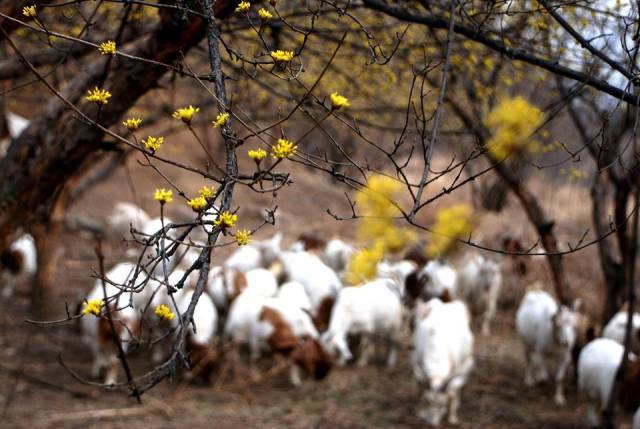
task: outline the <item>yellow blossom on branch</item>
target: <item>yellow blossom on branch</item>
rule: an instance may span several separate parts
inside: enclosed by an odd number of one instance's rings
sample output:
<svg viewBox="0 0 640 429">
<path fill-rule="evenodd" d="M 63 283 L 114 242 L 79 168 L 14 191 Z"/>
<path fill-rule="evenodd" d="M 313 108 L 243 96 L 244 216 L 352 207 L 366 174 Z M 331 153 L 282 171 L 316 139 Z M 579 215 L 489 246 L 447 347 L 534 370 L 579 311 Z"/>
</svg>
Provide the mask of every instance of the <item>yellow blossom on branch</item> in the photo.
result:
<svg viewBox="0 0 640 429">
<path fill-rule="evenodd" d="M 501 101 L 485 118 L 485 125 L 490 129 L 492 136 L 487 143 L 487 147 L 491 155 L 498 160 L 502 160 L 510 156 L 520 154 L 524 152 L 535 153 L 539 150 L 539 143 L 531 138 L 532 134 L 543 124 L 544 116 L 542 111 L 521 97 L 517 97 Z"/>
<path fill-rule="evenodd" d="M 192 120 L 195 113 L 199 112 L 200 108 L 189 105 L 188 107 L 179 108 L 172 114 L 173 118 L 182 120 L 185 124 L 190 124 Z"/>
<path fill-rule="evenodd" d="M 170 321 L 174 319 L 175 315 L 169 308 L 169 307 L 163 304 L 159 304 L 155 309 L 154 312 L 158 318 L 159 317 L 162 320 Z"/>
<path fill-rule="evenodd" d="M 240 246 L 247 245 L 251 240 L 251 233 L 250 231 L 245 229 L 246 230 L 240 230 L 236 231 L 235 235 L 236 243 Z"/>
<path fill-rule="evenodd" d="M 368 280 L 375 278 L 377 274 L 377 266 L 383 259 L 385 255 L 385 246 L 381 241 L 377 241 L 370 247 L 366 247 L 356 252 L 349 261 L 347 267 L 347 271 L 345 275 L 345 281 L 351 285 L 356 285 L 364 283 Z"/>
<path fill-rule="evenodd" d="M 27 6 L 23 7 L 22 12 L 25 17 L 35 17 L 37 13 L 36 10 L 36 6 L 34 5 L 30 5 L 32 6 Z"/>
<path fill-rule="evenodd" d="M 113 41 L 109 40 L 100 44 L 99 48 L 99 52 L 104 55 L 108 54 L 115 55 L 116 53 L 116 43 Z"/>
<path fill-rule="evenodd" d="M 168 190 L 164 188 L 160 188 L 155 190 L 154 197 L 155 200 L 160 202 L 162 204 L 169 203 L 173 201 L 173 194 L 171 190 Z"/>
<path fill-rule="evenodd" d="M 159 136 L 161 137 L 148 136 L 147 139 L 142 141 L 143 145 L 149 150 L 153 152 L 157 151 L 162 145 L 164 142 L 164 137 Z"/>
<path fill-rule="evenodd" d="M 207 199 L 202 196 L 198 196 L 200 197 L 193 198 L 189 200 L 188 199 L 187 205 L 192 208 L 192 210 L 196 212 L 200 212 L 204 210 L 206 208 L 207 204 Z"/>
<path fill-rule="evenodd" d="M 266 22 L 267 21 L 271 19 L 272 19 L 273 15 L 270 12 L 263 8 L 261 8 L 258 12 L 258 14 L 261 20 Z"/>
<path fill-rule="evenodd" d="M 122 123 L 125 127 L 131 131 L 135 130 L 139 128 L 142 122 L 142 119 L 138 118 L 129 118 L 122 122 Z"/>
<path fill-rule="evenodd" d="M 435 224 L 432 229 L 433 235 L 426 249 L 427 255 L 432 258 L 444 256 L 455 250 L 459 240 L 464 240 L 470 237 L 473 227 L 473 210 L 468 204 L 457 204 L 446 208 L 442 209 L 437 212 Z"/>
<path fill-rule="evenodd" d="M 345 97 L 336 92 L 335 92 L 330 95 L 331 104 L 332 106 L 332 110 L 337 110 L 343 107 L 348 107 L 350 106 L 348 98 Z"/>
<path fill-rule="evenodd" d="M 220 128 L 224 126 L 228 121 L 230 116 L 229 113 L 219 113 L 216 117 L 216 118 L 212 123 L 215 129 L 216 128 Z"/>
<path fill-rule="evenodd" d="M 94 102 L 98 104 L 106 105 L 108 103 L 108 99 L 111 97 L 111 93 L 104 89 L 100 89 L 96 86 L 93 90 L 89 90 L 86 99 L 89 101 Z"/>
<path fill-rule="evenodd" d="M 245 1 L 241 1 L 236 8 L 235 11 L 239 13 L 247 13 L 249 10 L 251 5 L 250 2 Z"/>
<path fill-rule="evenodd" d="M 227 211 L 220 214 L 217 219 L 213 221 L 213 224 L 218 227 L 227 228 L 233 227 L 236 222 L 237 222 L 238 218 L 237 214 L 233 214 Z"/>
<path fill-rule="evenodd" d="M 289 157 L 295 154 L 297 150 L 297 146 L 292 142 L 282 138 L 277 141 L 277 143 L 272 149 L 272 157 L 275 159 L 284 159 Z"/>
<path fill-rule="evenodd" d="M 255 150 L 248 150 L 247 155 L 252 159 L 258 164 L 267 156 L 267 152 L 263 149 L 259 148 Z"/>
<path fill-rule="evenodd" d="M 93 299 L 88 301 L 84 301 L 83 306 L 82 314 L 87 315 L 92 314 L 97 317 L 100 316 L 102 304 L 103 304 L 103 299 Z"/>
<path fill-rule="evenodd" d="M 271 52 L 270 55 L 275 62 L 280 63 L 287 63 L 291 61 L 294 57 L 294 52 L 292 51 L 277 50 Z"/>
<path fill-rule="evenodd" d="M 199 195 L 207 200 L 213 197 L 214 193 L 213 189 L 207 186 L 203 186 L 199 191 Z"/>
</svg>

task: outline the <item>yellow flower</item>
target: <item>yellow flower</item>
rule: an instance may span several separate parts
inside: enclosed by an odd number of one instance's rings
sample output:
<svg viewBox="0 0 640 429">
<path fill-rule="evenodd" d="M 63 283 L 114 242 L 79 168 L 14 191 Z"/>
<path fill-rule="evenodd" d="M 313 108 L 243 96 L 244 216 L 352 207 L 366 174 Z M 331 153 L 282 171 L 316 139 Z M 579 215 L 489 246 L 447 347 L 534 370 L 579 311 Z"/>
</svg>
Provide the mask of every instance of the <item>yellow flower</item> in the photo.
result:
<svg viewBox="0 0 640 429">
<path fill-rule="evenodd" d="M 466 204 L 457 204 L 452 206 L 438 211 L 436 217 L 436 222 L 432 229 L 433 235 L 426 249 L 427 255 L 433 258 L 443 256 L 454 251 L 458 240 L 466 240 L 470 235 L 473 228 L 473 220 L 472 222 L 473 211 L 471 207 Z"/>
<path fill-rule="evenodd" d="M 377 275 L 377 264 L 383 260 L 385 253 L 384 244 L 377 240 L 371 247 L 362 249 L 355 253 L 349 261 L 345 278 L 347 283 L 353 285 L 361 284 L 373 278 Z"/>
<path fill-rule="evenodd" d="M 22 12 L 25 17 L 35 17 L 36 15 L 36 6 L 34 5 L 30 5 L 32 6 L 27 6 L 23 7 Z"/>
<path fill-rule="evenodd" d="M 209 199 L 213 197 L 214 193 L 213 189 L 209 187 L 205 186 L 203 186 L 199 191 L 200 196 L 206 199 Z"/>
<path fill-rule="evenodd" d="M 201 196 L 194 198 L 190 199 L 187 203 L 192 209 L 192 210 L 196 212 L 200 212 L 205 209 L 207 204 L 207 200 L 202 196 Z"/>
<path fill-rule="evenodd" d="M 236 8 L 235 11 L 239 13 L 247 13 L 249 10 L 251 5 L 250 2 L 245 1 L 241 1 Z"/>
<path fill-rule="evenodd" d="M 86 99 L 95 103 L 105 105 L 108 103 L 108 99 L 112 96 L 108 91 L 104 89 L 100 89 L 96 86 L 93 90 L 89 90 Z"/>
<path fill-rule="evenodd" d="M 100 44 L 99 48 L 99 52 L 104 55 L 108 54 L 115 55 L 116 53 L 116 43 L 113 41 L 109 40 Z"/>
<path fill-rule="evenodd" d="M 247 153 L 249 157 L 259 164 L 267 155 L 267 153 L 264 149 L 260 148 L 259 148 L 255 150 L 249 150 Z"/>
<path fill-rule="evenodd" d="M 142 122 L 142 119 L 138 118 L 129 118 L 122 122 L 123 125 L 131 131 L 138 129 Z"/>
<path fill-rule="evenodd" d="M 270 12 L 263 8 L 261 8 L 258 12 L 258 14 L 260 18 L 262 21 L 266 21 L 270 20 L 273 16 Z"/>
<path fill-rule="evenodd" d="M 219 113 L 216 117 L 216 118 L 212 123 L 214 127 L 215 128 L 219 128 L 224 126 L 228 121 L 230 116 L 229 113 Z"/>
<path fill-rule="evenodd" d="M 170 321 L 174 319 L 175 315 L 169 308 L 169 307 L 163 304 L 159 304 L 155 309 L 154 312 L 158 318 L 159 317 L 162 320 Z"/>
<path fill-rule="evenodd" d="M 330 98 L 332 106 L 332 110 L 337 110 L 343 107 L 348 107 L 350 106 L 348 98 L 345 97 L 341 95 L 336 92 L 335 92 L 330 95 Z"/>
<path fill-rule="evenodd" d="M 233 225 L 237 222 L 238 218 L 237 214 L 233 214 L 227 211 L 221 213 L 216 220 L 214 220 L 213 224 L 218 227 L 227 228 L 233 227 Z"/>
<path fill-rule="evenodd" d="M 160 202 L 162 204 L 169 203 L 173 201 L 173 195 L 171 190 L 168 190 L 164 188 L 160 188 L 155 190 L 154 197 L 155 200 Z"/>
<path fill-rule="evenodd" d="M 240 246 L 247 245 L 251 240 L 251 232 L 248 230 L 237 230 L 235 234 L 236 243 Z"/>
<path fill-rule="evenodd" d="M 100 316 L 102 304 L 104 302 L 100 299 L 91 299 L 93 300 L 86 301 L 82 304 L 84 305 L 82 312 L 83 315 L 87 315 L 92 314 L 97 317 Z"/>
<path fill-rule="evenodd" d="M 164 142 L 164 137 L 158 137 L 148 136 L 148 138 L 147 139 L 142 141 L 142 142 L 146 149 L 147 149 L 153 152 L 157 151 L 162 145 Z"/>
<path fill-rule="evenodd" d="M 532 135 L 543 122 L 544 118 L 543 112 L 520 96 L 501 101 L 485 118 L 485 125 L 490 129 L 492 136 L 487 142 L 487 147 L 491 155 L 496 159 L 501 161 L 512 155 L 517 155 L 525 152 L 536 153 L 539 148 L 539 143 L 531 139 Z"/>
<path fill-rule="evenodd" d="M 287 63 L 293 60 L 294 52 L 290 51 L 277 50 L 271 52 L 270 55 L 275 62 L 280 63 Z"/>
<path fill-rule="evenodd" d="M 287 140 L 280 138 L 277 143 L 272 149 L 272 157 L 276 159 L 282 159 L 287 158 L 295 154 L 297 149 L 297 145 Z"/>
<path fill-rule="evenodd" d="M 187 107 L 179 108 L 172 114 L 173 118 L 177 119 L 181 119 L 185 124 L 190 124 L 192 120 L 195 113 L 199 112 L 199 108 L 190 105 Z"/>
</svg>

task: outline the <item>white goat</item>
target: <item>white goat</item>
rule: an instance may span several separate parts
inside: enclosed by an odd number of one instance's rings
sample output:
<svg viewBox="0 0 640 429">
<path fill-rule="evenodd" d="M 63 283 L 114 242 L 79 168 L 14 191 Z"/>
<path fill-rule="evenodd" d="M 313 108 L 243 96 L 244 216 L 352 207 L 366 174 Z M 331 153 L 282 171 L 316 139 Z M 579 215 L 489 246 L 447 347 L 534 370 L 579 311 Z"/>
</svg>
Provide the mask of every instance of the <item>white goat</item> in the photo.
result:
<svg viewBox="0 0 640 429">
<path fill-rule="evenodd" d="M 414 332 L 412 362 L 415 377 L 421 390 L 420 402 L 426 402 L 426 407 L 421 410 L 419 416 L 429 424 L 437 427 L 448 412 L 448 422 L 455 425 L 458 421 L 457 412 L 460 401 L 460 393 L 474 364 L 473 349 L 474 338 L 470 328 L 470 318 L 468 310 L 463 302 L 459 301 L 444 303 L 437 297 L 426 303 L 417 302 L 416 311 L 416 326 Z"/>
<path fill-rule="evenodd" d="M 281 285 L 278 290 L 277 297 L 288 302 L 297 307 L 309 312 L 312 312 L 312 306 L 308 295 L 305 290 L 304 286 L 300 282 L 290 281 Z"/>
<path fill-rule="evenodd" d="M 546 380 L 548 376 L 545 359 L 554 355 L 558 358 L 559 362 L 555 376 L 556 391 L 555 396 L 555 402 L 560 405 L 564 404 L 563 382 L 568 368 L 571 363 L 572 349 L 576 341 L 577 334 L 576 330 L 579 322 L 579 317 L 577 313 L 577 301 L 573 309 L 563 306 L 559 306 L 551 295 L 541 290 L 530 290 L 525 295 L 518 309 L 516 316 L 516 329 L 523 343 L 526 361 L 525 384 L 531 386 L 537 382 Z"/>
<path fill-rule="evenodd" d="M 236 250 L 224 263 L 224 268 L 245 272 L 258 268 L 269 268 L 277 259 L 281 251 L 280 246 L 282 239 L 282 234 L 279 233 L 274 235 L 271 239 L 259 242 L 253 242 Z"/>
<path fill-rule="evenodd" d="M 624 344 L 628 315 L 628 311 L 620 311 L 614 315 L 604 328 L 602 333 L 602 337 L 612 339 L 620 344 Z M 635 311 L 632 317 L 631 349 L 634 353 L 640 353 L 640 314 Z"/>
<path fill-rule="evenodd" d="M 267 298 L 255 294 L 243 292 L 232 304 L 229 312 L 229 316 L 225 329 L 225 338 L 233 340 L 237 351 L 242 344 L 249 347 L 251 363 L 255 361 L 265 352 L 281 354 L 288 358 L 290 363 L 290 381 L 295 386 L 301 385 L 301 370 L 318 379 L 325 378 L 331 366 L 330 359 L 318 341 L 318 333 L 313 324 L 309 315 L 300 308 L 281 298 Z"/>
<path fill-rule="evenodd" d="M 471 312 L 474 319 L 481 317 L 481 330 L 484 335 L 490 335 L 490 323 L 494 316 L 496 311 L 497 302 L 501 287 L 502 281 L 502 276 L 499 264 L 486 258 L 480 254 L 475 254 L 466 260 L 461 269 L 459 269 L 456 289 L 459 296 L 463 298 Z"/>
<path fill-rule="evenodd" d="M 322 262 L 319 257 L 311 253 L 304 251 L 299 252 L 283 252 L 281 255 L 281 260 L 288 281 L 297 281 L 303 285 L 312 305 L 313 311 L 316 312 L 326 297 L 334 298 L 342 287 L 342 284 L 337 274 L 332 269 Z"/>
<path fill-rule="evenodd" d="M 133 203 L 125 202 L 117 202 L 108 219 L 108 227 L 111 232 L 118 237 L 129 236 L 131 227 L 139 231 L 143 229 L 144 225 L 148 223 L 151 219 L 149 215 L 142 209 Z"/>
<path fill-rule="evenodd" d="M 341 239 L 331 239 L 326 245 L 322 254 L 322 259 L 324 263 L 338 273 L 343 272 L 346 268 L 349 261 L 355 252 L 355 248 Z"/>
<path fill-rule="evenodd" d="M 451 300 L 457 297 L 457 281 L 458 275 L 454 267 L 446 261 L 438 259 L 430 261 L 421 268 L 418 269 L 407 278 L 405 286 L 406 293 L 411 300 L 415 300 L 421 298 L 426 301 L 436 297 L 441 298 L 448 295 Z"/>
<path fill-rule="evenodd" d="M 587 344 L 580 354 L 578 365 L 578 392 L 588 401 L 588 411 L 587 418 L 590 425 L 594 427 L 599 427 L 601 414 L 608 402 L 618 368 L 622 360 L 624 352 L 624 347 L 615 341 L 607 338 L 598 338 Z M 629 379 L 625 378 L 621 383 L 621 390 L 629 386 Z M 638 381 L 636 379 L 634 395 L 638 397 Z M 634 357 L 628 365 L 638 367 Z M 627 373 L 633 373 L 632 368 L 628 368 Z M 637 408 L 637 398 L 634 402 Z"/>
<path fill-rule="evenodd" d="M 394 281 L 387 279 L 379 279 L 360 286 L 343 288 L 338 295 L 331 317 L 328 331 L 323 334 L 323 342 L 326 348 L 339 356 L 340 363 L 344 364 L 353 357 L 347 342 L 349 335 L 361 335 L 361 351 L 359 361 L 360 366 L 367 364 L 372 343 L 366 335 L 374 335 L 384 338 L 388 344 L 386 364 L 390 367 L 396 364 L 396 339 L 402 326 L 403 312 L 399 285 Z"/>
<path fill-rule="evenodd" d="M 4 285 L 2 292 L 3 297 L 7 298 L 13 295 L 13 293 L 18 283 L 33 280 L 37 272 L 37 251 L 34 239 L 30 234 L 24 234 L 16 240 L 4 251 L 0 255 L 0 285 Z"/>
<path fill-rule="evenodd" d="M 188 331 L 186 339 L 185 348 L 190 356 L 192 375 L 200 375 L 205 381 L 209 381 L 209 378 L 216 362 L 217 357 L 213 347 L 218 324 L 218 314 L 214 304 L 209 295 L 205 292 L 199 298 L 194 310 L 192 321 L 184 320 L 183 323 L 188 323 L 187 327 Z M 193 289 L 182 290 L 176 294 L 176 302 L 179 314 L 184 315 L 187 311 L 195 292 Z M 177 316 L 173 321 L 176 328 L 180 322 Z"/>
<path fill-rule="evenodd" d="M 255 294 L 259 296 L 268 297 L 273 296 L 277 293 L 278 287 L 275 275 L 269 270 L 262 268 L 258 268 L 243 272 L 236 270 L 219 267 L 211 267 L 208 279 L 208 291 L 212 298 L 216 306 L 220 312 L 226 313 L 234 299 L 242 293 Z"/>
<path fill-rule="evenodd" d="M 6 112 L 5 116 L 8 134 L 6 137 L 0 134 L 0 158 L 5 156 L 9 145 L 12 139 L 15 139 L 19 137 L 25 129 L 29 126 L 30 122 L 29 120 L 21 116 L 11 112 Z"/>
<path fill-rule="evenodd" d="M 138 274 L 135 286 L 131 284 L 136 268 L 135 264 L 121 263 L 112 268 L 105 276 L 104 289 L 102 279 L 97 279 L 94 287 L 86 298 L 87 302 L 98 299 L 102 301 L 102 311 L 101 316 L 85 315 L 80 319 L 80 324 L 83 342 L 90 348 L 93 354 L 93 360 L 92 375 L 97 378 L 102 371 L 106 371 L 104 383 L 108 385 L 115 384 L 117 379 L 117 340 L 121 343 L 123 351 L 127 352 L 133 339 L 138 335 L 139 315 L 129 299 L 134 289 L 140 287 L 146 280 L 146 275 L 142 272 Z M 105 306 L 109 307 L 114 325 L 112 329 L 105 313 Z M 114 329 L 117 338 L 114 338 Z"/>
</svg>

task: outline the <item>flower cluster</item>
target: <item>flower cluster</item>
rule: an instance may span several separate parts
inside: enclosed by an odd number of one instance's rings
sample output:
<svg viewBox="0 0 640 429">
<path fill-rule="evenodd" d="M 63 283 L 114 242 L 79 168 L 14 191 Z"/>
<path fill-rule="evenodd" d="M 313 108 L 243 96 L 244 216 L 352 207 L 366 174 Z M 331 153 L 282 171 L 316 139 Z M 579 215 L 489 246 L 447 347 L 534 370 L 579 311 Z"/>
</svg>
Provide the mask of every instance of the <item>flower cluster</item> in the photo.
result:
<svg viewBox="0 0 640 429">
<path fill-rule="evenodd" d="M 122 122 L 122 123 L 125 127 L 131 131 L 133 131 L 139 128 L 142 122 L 142 119 L 138 118 L 129 118 Z"/>
<path fill-rule="evenodd" d="M 277 144 L 273 146 L 272 151 L 272 157 L 275 159 L 284 159 L 289 157 L 295 154 L 297 150 L 297 146 L 292 142 L 282 138 L 278 140 Z"/>
<path fill-rule="evenodd" d="M 473 228 L 473 210 L 468 204 L 457 204 L 452 206 L 438 211 L 435 224 L 432 228 L 433 235 L 426 249 L 427 255 L 432 258 L 439 257 L 452 253 L 456 248 L 457 240 L 463 240 L 469 237 Z"/>
<path fill-rule="evenodd" d="M 104 42 L 99 45 L 99 52 L 104 55 L 110 54 L 111 55 L 115 55 L 116 53 L 116 43 L 113 41 L 109 40 L 109 41 Z"/>
<path fill-rule="evenodd" d="M 111 93 L 104 89 L 100 89 L 96 86 L 93 90 L 89 90 L 86 99 L 89 101 L 94 102 L 98 104 L 106 105 L 108 103 L 108 99 L 111 97 Z"/>
<path fill-rule="evenodd" d="M 160 188 L 155 190 L 154 197 L 155 200 L 160 202 L 162 204 L 169 203 L 173 201 L 173 195 L 172 191 L 164 188 Z"/>
<path fill-rule="evenodd" d="M 170 321 L 174 319 L 175 315 L 169 308 L 169 307 L 163 304 L 161 304 L 156 307 L 154 311 L 155 315 L 161 319 L 162 320 Z"/>
<path fill-rule="evenodd" d="M 213 224 L 218 227 L 227 228 L 233 227 L 236 222 L 237 222 L 238 218 L 237 214 L 233 214 L 227 211 L 220 214 L 217 219 L 213 221 Z"/>
<path fill-rule="evenodd" d="M 294 52 L 292 51 L 277 50 L 271 52 L 270 55 L 275 62 L 280 63 L 286 63 L 291 62 L 294 57 Z"/>
<path fill-rule="evenodd" d="M 350 260 L 347 266 L 347 271 L 345 277 L 345 281 L 349 284 L 354 285 L 361 284 L 373 278 L 377 275 L 377 266 L 383 259 L 385 255 L 385 250 L 382 242 L 376 242 L 370 247 L 364 248 L 355 253 Z"/>
<path fill-rule="evenodd" d="M 236 243 L 240 246 L 247 245 L 251 240 L 251 233 L 249 230 L 243 229 L 244 230 L 240 230 L 236 231 L 235 235 Z"/>
<path fill-rule="evenodd" d="M 173 118 L 182 120 L 185 124 L 190 124 L 192 120 L 195 113 L 199 112 L 200 108 L 189 105 L 188 107 L 179 108 L 172 114 Z"/>
<path fill-rule="evenodd" d="M 382 261 L 387 253 L 398 251 L 415 240 L 412 230 L 396 225 L 395 218 L 401 214 L 394 201 L 400 197 L 403 187 L 402 183 L 392 178 L 378 174 L 375 174 L 368 178 L 366 187 L 358 191 L 355 197 L 356 206 L 362 217 L 356 231 L 357 238 L 366 244 L 364 248 L 356 253 L 349 262 L 347 269 L 346 280 L 349 284 L 359 284 L 376 276 L 377 272 L 377 264 Z"/>
<path fill-rule="evenodd" d="M 219 113 L 216 117 L 214 121 L 212 123 L 215 129 L 216 128 L 220 128 L 224 126 L 228 121 L 230 116 L 229 113 L 224 112 L 226 113 Z"/>
<path fill-rule="evenodd" d="M 35 17 L 37 13 L 36 10 L 36 6 L 34 5 L 30 5 L 32 6 L 27 6 L 23 7 L 22 12 L 25 17 Z"/>
<path fill-rule="evenodd" d="M 87 315 L 92 314 L 97 317 L 100 316 L 103 300 L 99 299 L 93 299 L 84 302 L 83 307 L 82 314 Z"/>
<path fill-rule="evenodd" d="M 267 152 L 263 149 L 259 148 L 255 150 L 248 150 L 247 155 L 258 164 L 267 156 Z"/>
<path fill-rule="evenodd" d="M 145 148 L 153 152 L 157 151 L 162 145 L 164 142 L 164 137 L 158 136 L 160 137 L 148 136 L 147 139 L 142 141 L 143 144 Z"/>
<path fill-rule="evenodd" d="M 250 2 L 246 1 L 241 1 L 236 8 L 235 11 L 239 13 L 247 13 L 249 10 L 251 5 Z"/>
<path fill-rule="evenodd" d="M 491 155 L 497 160 L 501 161 L 513 155 L 518 155 L 525 152 L 536 153 L 539 149 L 539 143 L 531 138 L 533 134 L 543 122 L 544 118 L 543 112 L 521 97 L 509 98 L 499 103 L 487 116 L 484 124 L 490 129 L 492 136 L 487 143 L 487 147 Z"/>
<path fill-rule="evenodd" d="M 258 14 L 261 20 L 265 22 L 273 18 L 273 16 L 270 12 L 263 8 L 261 8 L 260 10 L 259 8 Z"/>
<path fill-rule="evenodd" d="M 208 199 L 212 198 L 214 194 L 214 190 L 211 188 L 207 186 L 204 186 L 198 191 L 200 196 L 208 200 Z"/>
<path fill-rule="evenodd" d="M 201 195 L 199 197 L 193 198 L 187 201 L 187 205 L 189 205 L 193 211 L 198 212 L 199 212 L 203 211 L 206 207 L 207 206 L 207 202 L 206 198 Z"/>
<path fill-rule="evenodd" d="M 345 97 L 336 92 L 335 92 L 330 95 L 330 99 L 332 107 L 332 110 L 337 110 L 343 107 L 348 107 L 350 106 L 348 98 Z"/>
</svg>

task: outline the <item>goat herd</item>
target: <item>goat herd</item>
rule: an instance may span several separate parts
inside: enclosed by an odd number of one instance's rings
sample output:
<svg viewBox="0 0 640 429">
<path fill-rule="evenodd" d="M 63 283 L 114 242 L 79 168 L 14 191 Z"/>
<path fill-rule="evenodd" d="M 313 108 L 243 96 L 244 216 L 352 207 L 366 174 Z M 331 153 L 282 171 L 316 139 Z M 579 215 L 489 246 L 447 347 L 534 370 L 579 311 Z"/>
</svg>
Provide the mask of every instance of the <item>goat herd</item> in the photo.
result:
<svg viewBox="0 0 640 429">
<path fill-rule="evenodd" d="M 263 356 L 280 355 L 287 360 L 291 385 L 299 386 L 305 378 L 324 379 L 335 361 L 342 366 L 355 359 L 358 365 L 366 365 L 378 344 L 386 345 L 386 365 L 395 366 L 399 339 L 412 336 L 411 366 L 422 395 L 417 399 L 420 419 L 435 427 L 445 418 L 456 424 L 461 391 L 474 365 L 474 328 L 488 335 L 502 285 L 501 265 L 479 254 L 467 254 L 454 264 L 444 260 L 418 261 L 413 258 L 379 263 L 377 278 L 352 287 L 343 286 L 341 279 L 355 248 L 337 238 L 326 242 L 303 236 L 286 250 L 281 249 L 282 235 L 240 247 L 219 266 L 211 267 L 204 295 L 198 300 L 189 328 L 184 351 L 190 356 L 191 374 L 208 379 L 220 359 L 222 346 L 231 369 L 246 362 L 249 374 L 255 373 L 255 362 Z M 116 384 L 118 368 L 114 329 L 125 353 L 134 345 L 153 344 L 151 358 L 155 363 L 167 358 L 167 350 L 159 339 L 176 330 L 193 297 L 198 272 L 186 274 L 198 257 L 200 248 L 178 241 L 173 233 L 155 234 L 171 220 L 150 219 L 142 210 L 128 203 L 118 203 L 110 219 L 110 230 L 119 235 L 130 231 L 131 225 L 147 237 L 156 236 L 149 259 L 155 263 L 120 262 L 107 272 L 86 297 L 80 322 L 83 341 L 93 352 L 93 377 L 103 375 L 105 384 Z M 599 339 L 576 303 L 570 308 L 560 304 L 537 284 L 528 287 L 516 313 L 515 328 L 523 343 L 526 362 L 524 382 L 528 386 L 548 379 L 547 361 L 557 361 L 555 373 L 555 403 L 562 405 L 565 401 L 563 387 L 565 376 L 572 365 L 577 365 L 579 391 L 588 402 L 590 425 L 598 425 L 601 411 L 608 401 L 615 374 L 622 359 L 627 312 L 623 309 L 608 323 Z M 24 234 L 1 257 L 4 295 L 20 278 L 34 274 L 37 265 L 33 239 Z M 632 412 L 640 406 L 640 362 L 633 357 L 617 398 L 625 411 Z M 639 351 L 640 313 L 634 316 L 633 352 Z M 640 429 L 640 410 L 634 417 L 634 429 Z M 112 328 L 104 312 L 108 308 L 114 323 Z M 141 253 L 129 248 L 128 257 Z M 165 252 L 174 245 L 174 253 Z"/>
</svg>

